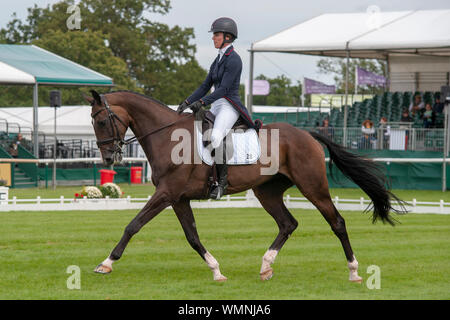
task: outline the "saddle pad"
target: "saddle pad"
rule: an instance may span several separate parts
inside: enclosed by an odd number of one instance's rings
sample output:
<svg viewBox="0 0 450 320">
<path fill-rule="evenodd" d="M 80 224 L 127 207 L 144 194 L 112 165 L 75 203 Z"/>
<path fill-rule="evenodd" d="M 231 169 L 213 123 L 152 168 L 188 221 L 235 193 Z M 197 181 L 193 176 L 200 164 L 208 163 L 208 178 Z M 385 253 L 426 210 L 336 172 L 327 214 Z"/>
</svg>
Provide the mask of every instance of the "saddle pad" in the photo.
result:
<svg viewBox="0 0 450 320">
<path fill-rule="evenodd" d="M 261 151 L 259 140 L 256 130 L 251 128 L 246 130 L 243 132 L 232 132 L 233 151 L 233 155 L 227 162 L 228 165 L 243 165 L 256 163 L 260 157 Z M 202 134 L 198 127 L 196 127 L 196 137 L 197 151 L 201 158 L 206 164 L 211 165 L 215 162 L 210 152 L 203 144 L 202 138 Z"/>
</svg>

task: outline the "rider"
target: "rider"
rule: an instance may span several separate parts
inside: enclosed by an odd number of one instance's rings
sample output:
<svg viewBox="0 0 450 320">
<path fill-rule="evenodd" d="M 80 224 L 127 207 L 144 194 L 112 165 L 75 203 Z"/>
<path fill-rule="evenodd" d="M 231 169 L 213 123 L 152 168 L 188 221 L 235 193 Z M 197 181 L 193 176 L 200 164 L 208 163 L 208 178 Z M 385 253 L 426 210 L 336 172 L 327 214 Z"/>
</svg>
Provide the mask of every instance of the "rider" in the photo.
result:
<svg viewBox="0 0 450 320">
<path fill-rule="evenodd" d="M 218 153 L 218 148 L 224 148 L 223 140 L 240 116 L 250 128 L 260 129 L 261 122 L 253 122 L 247 110 L 240 100 L 239 91 L 240 79 L 242 68 L 242 62 L 240 57 L 234 50 L 232 44 L 238 35 L 237 25 L 232 19 L 225 17 L 216 19 L 213 23 L 210 30 L 213 34 L 212 40 L 216 49 L 219 49 L 219 54 L 212 64 L 206 78 L 197 90 L 182 103 L 178 107 L 179 114 L 185 109 L 189 108 L 195 113 L 203 107 L 212 104 L 210 111 L 215 115 L 215 120 L 213 129 L 211 135 L 211 143 L 217 154 L 224 154 L 224 151 Z M 210 197 L 213 199 L 219 199 L 225 193 L 227 186 L 227 166 L 226 161 L 219 161 L 220 163 L 216 160 L 216 164 L 218 173 L 218 186 L 211 192 Z M 211 94 L 207 95 L 212 86 L 214 86 L 214 90 Z"/>
</svg>

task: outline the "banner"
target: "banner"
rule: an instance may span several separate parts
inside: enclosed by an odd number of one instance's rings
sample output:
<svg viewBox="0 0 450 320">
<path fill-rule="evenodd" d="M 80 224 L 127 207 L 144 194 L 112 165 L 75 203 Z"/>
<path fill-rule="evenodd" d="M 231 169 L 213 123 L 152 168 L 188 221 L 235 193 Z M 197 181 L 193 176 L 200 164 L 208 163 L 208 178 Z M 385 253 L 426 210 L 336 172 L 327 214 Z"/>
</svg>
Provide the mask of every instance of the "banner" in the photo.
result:
<svg viewBox="0 0 450 320">
<path fill-rule="evenodd" d="M 266 80 L 253 80 L 253 95 L 268 95 L 270 92 L 270 83 Z M 245 90 L 246 88 L 246 94 L 248 94 L 249 82 L 250 81 L 246 80 L 246 85 Z"/>
<path fill-rule="evenodd" d="M 385 77 L 366 70 L 359 67 L 357 67 L 357 84 L 360 85 L 382 86 L 385 86 L 386 82 L 386 78 Z"/>
<path fill-rule="evenodd" d="M 327 85 L 321 82 L 304 77 L 304 94 L 317 93 L 334 94 L 336 90 L 335 86 L 333 85 Z"/>
</svg>

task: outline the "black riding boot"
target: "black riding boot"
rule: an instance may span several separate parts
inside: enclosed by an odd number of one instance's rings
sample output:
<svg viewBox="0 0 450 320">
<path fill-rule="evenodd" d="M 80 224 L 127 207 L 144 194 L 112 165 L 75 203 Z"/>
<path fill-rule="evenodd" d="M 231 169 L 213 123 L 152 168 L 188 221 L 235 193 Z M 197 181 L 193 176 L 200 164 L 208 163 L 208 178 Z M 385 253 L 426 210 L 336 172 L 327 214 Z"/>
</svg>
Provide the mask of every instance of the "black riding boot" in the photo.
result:
<svg viewBox="0 0 450 320">
<path fill-rule="evenodd" d="M 218 148 L 214 150 L 217 155 L 219 156 L 218 152 L 219 148 L 223 148 L 222 156 L 223 155 L 222 161 L 217 161 L 217 157 L 216 160 L 216 165 L 218 180 L 218 185 L 214 188 L 210 194 L 210 198 L 213 199 L 219 200 L 224 194 L 228 185 L 227 182 L 227 172 L 228 174 L 227 165 L 227 160 L 226 147 L 225 138 L 223 142 Z M 216 157 L 215 154 L 214 157 Z"/>
<path fill-rule="evenodd" d="M 217 200 L 221 198 L 224 194 L 228 185 L 227 182 L 227 164 L 225 163 L 223 164 L 216 164 L 218 175 L 218 184 L 215 189 L 211 192 L 210 197 L 211 199 L 215 199 Z"/>
</svg>

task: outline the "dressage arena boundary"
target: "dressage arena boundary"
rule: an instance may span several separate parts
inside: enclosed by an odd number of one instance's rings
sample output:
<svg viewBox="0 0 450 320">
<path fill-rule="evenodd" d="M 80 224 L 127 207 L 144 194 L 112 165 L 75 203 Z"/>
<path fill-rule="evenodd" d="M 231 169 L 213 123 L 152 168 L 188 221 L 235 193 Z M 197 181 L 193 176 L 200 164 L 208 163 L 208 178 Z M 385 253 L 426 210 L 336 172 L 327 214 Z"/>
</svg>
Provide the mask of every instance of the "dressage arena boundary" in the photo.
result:
<svg viewBox="0 0 450 320">
<path fill-rule="evenodd" d="M 17 211 L 90 211 L 131 210 L 142 209 L 151 197 L 143 198 L 133 198 L 129 197 L 116 199 L 114 198 L 92 199 L 75 199 L 62 197 L 53 199 L 43 199 L 38 196 L 36 199 L 20 199 L 14 198 L 0 201 L 0 211 L 6 212 Z M 245 196 L 233 196 L 229 195 L 225 196 L 220 200 L 191 200 L 191 208 L 263 208 L 252 191 L 248 190 Z M 444 199 L 437 202 L 420 202 L 413 199 L 411 202 L 407 202 L 406 209 L 411 213 L 450 214 L 450 202 L 444 202 Z M 359 199 L 341 199 L 336 196 L 333 200 L 334 204 L 338 210 L 347 211 L 363 211 L 367 208 L 371 201 L 362 197 Z M 317 209 L 306 198 L 287 195 L 284 198 L 284 202 L 287 208 L 292 209 Z"/>
</svg>

